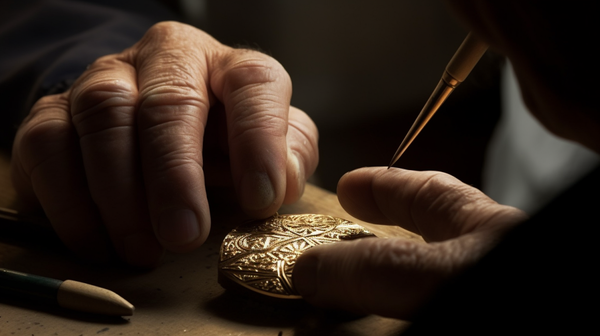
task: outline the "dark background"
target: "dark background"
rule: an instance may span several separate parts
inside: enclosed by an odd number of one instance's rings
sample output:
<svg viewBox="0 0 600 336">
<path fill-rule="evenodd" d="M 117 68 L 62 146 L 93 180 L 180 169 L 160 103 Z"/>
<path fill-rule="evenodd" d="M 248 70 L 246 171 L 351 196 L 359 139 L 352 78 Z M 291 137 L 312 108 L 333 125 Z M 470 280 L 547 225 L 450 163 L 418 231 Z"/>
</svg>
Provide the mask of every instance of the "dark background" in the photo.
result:
<svg viewBox="0 0 600 336">
<path fill-rule="evenodd" d="M 294 89 L 292 104 L 308 113 L 316 123 L 320 132 L 320 164 L 311 182 L 334 192 L 338 181 L 345 172 L 364 166 L 387 166 L 396 149 L 438 82 L 447 63 L 467 33 L 452 16 L 441 0 L 373 1 L 338 0 L 330 1 L 309 0 L 297 2 L 274 0 L 240 0 L 218 1 L 194 1 L 196 11 L 187 11 L 189 21 L 204 29 L 225 44 L 259 49 L 277 59 L 291 75 Z M 486 146 L 500 112 L 499 85 L 499 71 L 500 57 L 488 52 L 467 80 L 452 95 L 397 163 L 398 167 L 420 170 L 437 170 L 447 172 L 476 187 L 481 187 L 481 172 Z M 204 14 L 199 16 L 189 15 L 199 12 Z"/>
</svg>

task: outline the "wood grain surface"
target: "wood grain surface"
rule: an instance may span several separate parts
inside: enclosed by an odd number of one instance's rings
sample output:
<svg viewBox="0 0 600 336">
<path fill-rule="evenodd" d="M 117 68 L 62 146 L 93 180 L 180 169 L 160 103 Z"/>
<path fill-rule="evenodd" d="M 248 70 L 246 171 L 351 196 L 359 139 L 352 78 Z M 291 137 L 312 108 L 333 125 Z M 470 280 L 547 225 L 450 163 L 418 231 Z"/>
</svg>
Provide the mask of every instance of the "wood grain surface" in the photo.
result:
<svg viewBox="0 0 600 336">
<path fill-rule="evenodd" d="M 407 326 L 407 322 L 375 316 L 352 316 L 343 313 L 326 311 L 312 307 L 302 301 L 284 304 L 257 301 L 223 289 L 217 282 L 217 267 L 220 244 L 229 230 L 242 222 L 245 218 L 232 204 L 211 208 L 213 221 L 210 237 L 202 247 L 189 254 L 164 254 L 160 266 L 150 271 L 134 270 L 123 265 L 94 265 L 78 259 L 65 249 L 51 231 L 0 220 L 0 267 L 64 280 L 69 279 L 85 282 L 112 290 L 136 306 L 135 314 L 129 318 L 99 316 L 65 310 L 61 308 L 41 306 L 0 297 L 0 335 L 270 335 L 275 336 L 297 335 L 396 335 Z M 343 210 L 334 194 L 313 185 L 307 185 L 303 198 L 295 204 L 282 207 L 279 213 L 322 213 L 344 218 L 363 225 L 380 237 L 398 236 L 410 239 L 421 238 L 400 228 L 372 225 L 353 218 Z M 8 159 L 5 154 L 0 156 L 0 207 L 20 207 L 8 178 Z"/>
</svg>

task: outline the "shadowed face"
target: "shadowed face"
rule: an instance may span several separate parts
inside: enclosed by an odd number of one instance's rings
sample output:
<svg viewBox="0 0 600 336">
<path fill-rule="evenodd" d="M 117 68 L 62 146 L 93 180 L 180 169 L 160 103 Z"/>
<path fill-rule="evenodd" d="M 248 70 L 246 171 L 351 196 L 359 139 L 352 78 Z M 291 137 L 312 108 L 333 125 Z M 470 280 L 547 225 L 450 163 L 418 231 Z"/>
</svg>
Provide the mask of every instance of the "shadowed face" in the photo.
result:
<svg viewBox="0 0 600 336">
<path fill-rule="evenodd" d="M 525 103 L 534 116 L 549 130 L 559 136 L 576 141 L 600 154 L 600 111 L 596 102 L 600 88 L 600 63 L 597 59 L 593 44 L 600 40 L 600 22 L 597 18 L 597 13 L 590 2 L 579 0 L 567 2 L 552 2 L 536 0 L 447 0 L 447 4 L 452 8 L 462 22 L 478 36 L 489 43 L 492 49 L 505 55 L 513 65 Z"/>
</svg>

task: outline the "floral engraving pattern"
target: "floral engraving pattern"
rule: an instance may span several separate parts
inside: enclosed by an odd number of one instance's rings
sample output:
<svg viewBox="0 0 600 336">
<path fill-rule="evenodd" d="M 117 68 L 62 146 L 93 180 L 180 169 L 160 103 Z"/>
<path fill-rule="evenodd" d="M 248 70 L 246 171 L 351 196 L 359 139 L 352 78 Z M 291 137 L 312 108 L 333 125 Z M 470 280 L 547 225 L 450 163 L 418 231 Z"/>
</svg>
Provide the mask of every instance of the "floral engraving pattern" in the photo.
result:
<svg viewBox="0 0 600 336">
<path fill-rule="evenodd" d="M 293 287 L 292 274 L 296 260 L 304 251 L 317 245 L 328 244 L 355 237 L 375 236 L 361 226 L 347 220 L 331 216 L 318 214 L 280 215 L 276 214 L 268 219 L 244 224 L 231 231 L 224 239 L 220 251 L 219 269 L 220 275 L 225 277 L 237 284 L 258 293 L 278 298 L 295 299 L 301 298 Z"/>
</svg>

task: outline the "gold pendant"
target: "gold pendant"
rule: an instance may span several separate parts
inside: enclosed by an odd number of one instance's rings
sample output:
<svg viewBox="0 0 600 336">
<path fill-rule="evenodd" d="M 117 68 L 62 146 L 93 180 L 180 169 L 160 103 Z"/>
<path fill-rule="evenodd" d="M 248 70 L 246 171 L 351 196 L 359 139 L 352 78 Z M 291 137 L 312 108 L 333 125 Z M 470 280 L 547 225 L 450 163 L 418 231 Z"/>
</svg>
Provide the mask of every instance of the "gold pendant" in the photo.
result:
<svg viewBox="0 0 600 336">
<path fill-rule="evenodd" d="M 224 239 L 220 249 L 219 270 L 219 282 L 224 288 L 236 287 L 271 297 L 283 299 L 300 299 L 301 297 L 294 288 L 292 278 L 293 268 L 298 257 L 305 251 L 317 245 L 328 244 L 341 241 L 365 237 L 376 236 L 359 225 L 344 219 L 320 214 L 297 214 L 281 215 L 277 214 L 269 218 L 244 224 L 231 231 Z"/>
</svg>

